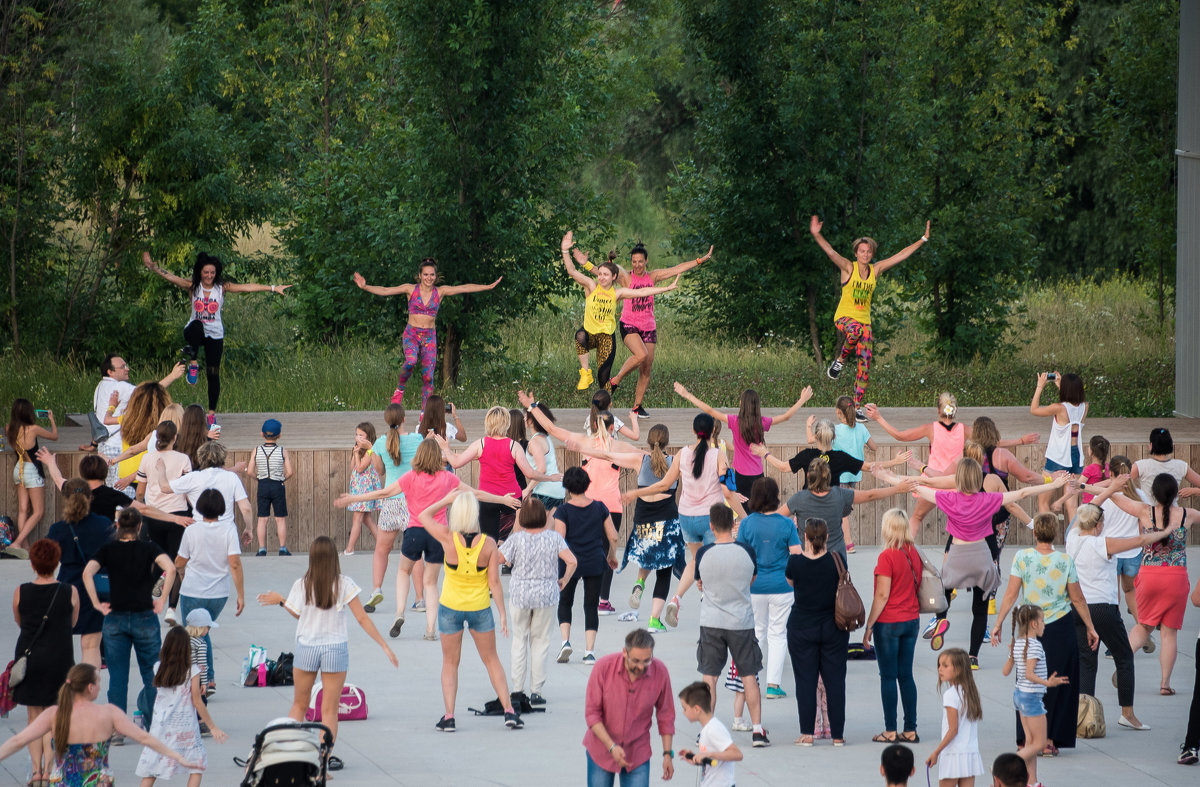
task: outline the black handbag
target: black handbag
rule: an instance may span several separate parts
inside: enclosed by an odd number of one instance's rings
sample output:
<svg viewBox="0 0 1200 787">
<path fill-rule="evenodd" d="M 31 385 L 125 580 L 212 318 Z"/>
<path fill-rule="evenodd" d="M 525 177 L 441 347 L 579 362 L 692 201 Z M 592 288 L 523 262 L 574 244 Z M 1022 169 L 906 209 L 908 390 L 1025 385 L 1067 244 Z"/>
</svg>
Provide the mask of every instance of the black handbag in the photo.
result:
<svg viewBox="0 0 1200 787">
<path fill-rule="evenodd" d="M 25 652 L 14 660 L 8 667 L 8 686 L 13 689 L 23 681 L 27 673 L 28 657 L 35 643 L 42 633 L 63 583 L 58 582 L 46 611 L 38 628 L 26 647 Z"/>
</svg>

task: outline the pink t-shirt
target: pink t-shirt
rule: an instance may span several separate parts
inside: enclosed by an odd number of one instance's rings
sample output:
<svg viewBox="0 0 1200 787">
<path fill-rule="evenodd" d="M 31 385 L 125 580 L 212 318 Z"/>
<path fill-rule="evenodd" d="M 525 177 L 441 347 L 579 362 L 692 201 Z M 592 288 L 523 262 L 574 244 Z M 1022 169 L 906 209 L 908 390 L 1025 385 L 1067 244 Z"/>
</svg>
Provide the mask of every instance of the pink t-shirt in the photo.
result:
<svg viewBox="0 0 1200 787">
<path fill-rule="evenodd" d="M 459 486 L 460 481 L 455 474 L 444 470 L 440 470 L 432 475 L 411 471 L 402 475 L 399 480 L 409 511 L 409 527 L 423 527 L 418 518 L 421 512 Z M 435 520 L 443 525 L 447 525 L 447 509 L 444 508 L 435 515 Z"/>
<path fill-rule="evenodd" d="M 938 508 L 944 512 L 947 518 L 947 533 L 963 541 L 975 541 L 982 540 L 993 532 L 991 518 L 1003 505 L 1003 492 L 981 492 L 966 494 L 957 491 L 937 490 L 935 494 L 935 501 Z"/>
<path fill-rule="evenodd" d="M 738 425 L 738 416 L 732 414 L 727 416 L 728 420 L 728 426 L 732 435 L 734 450 L 733 468 L 736 473 L 746 476 L 763 475 L 763 459 L 751 453 L 747 444 L 742 440 Z M 769 431 L 773 422 L 773 418 L 763 416 L 762 425 L 764 434 Z"/>
<path fill-rule="evenodd" d="M 1082 468 L 1082 474 L 1085 484 L 1094 485 L 1107 476 L 1107 466 L 1102 466 L 1098 463 L 1092 463 Z M 1092 501 L 1094 495 L 1084 492 L 1082 495 L 1082 502 L 1087 503 Z"/>
<path fill-rule="evenodd" d="M 680 473 L 680 494 L 678 502 L 678 512 L 685 516 L 707 516 L 712 505 L 722 503 L 724 498 L 718 475 L 719 449 L 711 447 L 707 450 L 702 471 L 699 479 L 694 476 L 694 464 L 695 446 L 684 446 L 679 453 Z"/>
<path fill-rule="evenodd" d="M 642 297 L 628 298 L 624 299 L 620 321 L 624 324 L 642 331 L 651 331 L 656 329 L 656 323 L 654 313 L 654 295 Z M 630 272 L 630 289 L 646 288 L 654 286 L 653 277 L 648 273 L 638 275 Z"/>
</svg>

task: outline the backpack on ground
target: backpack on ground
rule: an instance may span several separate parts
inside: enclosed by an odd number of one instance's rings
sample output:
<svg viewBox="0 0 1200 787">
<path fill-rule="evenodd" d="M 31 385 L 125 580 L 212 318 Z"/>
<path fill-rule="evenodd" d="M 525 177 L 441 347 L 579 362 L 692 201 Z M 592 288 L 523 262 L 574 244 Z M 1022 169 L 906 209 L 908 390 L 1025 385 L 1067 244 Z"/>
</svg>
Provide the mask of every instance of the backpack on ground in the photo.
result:
<svg viewBox="0 0 1200 787">
<path fill-rule="evenodd" d="M 1080 693 L 1077 716 L 1077 736 L 1087 739 L 1096 738 L 1102 738 L 1106 736 L 1106 726 L 1103 705 L 1096 697 Z"/>
</svg>

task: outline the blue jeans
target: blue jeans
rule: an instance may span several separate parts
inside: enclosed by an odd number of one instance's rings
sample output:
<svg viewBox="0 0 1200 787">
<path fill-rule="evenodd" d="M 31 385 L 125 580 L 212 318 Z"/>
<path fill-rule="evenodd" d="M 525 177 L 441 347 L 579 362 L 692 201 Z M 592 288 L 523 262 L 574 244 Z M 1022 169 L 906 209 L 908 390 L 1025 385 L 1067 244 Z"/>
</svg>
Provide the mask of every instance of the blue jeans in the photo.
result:
<svg viewBox="0 0 1200 787">
<path fill-rule="evenodd" d="M 613 787 L 618 774 L 603 769 L 585 752 L 587 760 L 587 787 Z M 620 787 L 649 787 L 650 760 L 629 772 L 620 771 Z"/>
<path fill-rule="evenodd" d="M 153 699 L 154 664 L 158 657 L 161 646 L 160 621 L 152 610 L 140 612 L 110 612 L 104 619 L 102 628 L 104 653 L 109 675 L 108 703 L 126 711 L 129 677 L 131 647 L 136 656 L 143 686 L 147 687 Z"/>
<path fill-rule="evenodd" d="M 875 623 L 874 628 L 874 637 L 880 681 L 881 698 L 884 712 L 884 731 L 897 730 L 897 684 L 904 712 L 903 732 L 916 731 L 917 688 L 913 676 L 913 659 L 919 632 L 919 618 L 910 621 L 887 623 Z"/>
<path fill-rule="evenodd" d="M 189 612 L 194 609 L 204 608 L 209 611 L 214 623 L 228 601 L 228 597 L 212 598 L 200 598 L 180 595 L 180 606 L 182 617 L 181 623 L 184 623 Z M 209 660 L 207 666 L 207 684 L 215 684 L 215 677 L 213 653 L 210 635 L 206 633 L 204 637 Z"/>
</svg>

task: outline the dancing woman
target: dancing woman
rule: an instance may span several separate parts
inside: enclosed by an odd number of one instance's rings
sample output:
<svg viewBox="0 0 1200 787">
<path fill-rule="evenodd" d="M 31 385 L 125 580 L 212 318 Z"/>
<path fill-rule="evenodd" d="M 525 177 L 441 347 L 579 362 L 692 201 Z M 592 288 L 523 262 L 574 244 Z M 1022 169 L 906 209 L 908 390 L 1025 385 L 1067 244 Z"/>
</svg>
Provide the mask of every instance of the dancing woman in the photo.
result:
<svg viewBox="0 0 1200 787">
<path fill-rule="evenodd" d="M 841 296 L 835 315 L 835 325 L 843 337 L 842 346 L 826 373 L 832 379 L 836 380 L 852 353 L 858 356 L 853 398 L 857 421 L 864 423 L 867 419 L 862 408 L 872 356 L 871 303 L 878 277 L 891 267 L 905 260 L 929 240 L 930 222 L 927 220 L 925 233 L 920 239 L 889 258 L 872 264 L 877 247 L 876 241 L 868 236 L 853 240 L 852 248 L 855 258 L 853 262 L 838 254 L 820 233 L 823 223 L 814 214 L 810 221 L 810 231 L 821 248 L 840 271 Z"/>
<path fill-rule="evenodd" d="M 417 283 L 394 286 L 368 285 L 359 272 L 353 274 L 354 283 L 361 289 L 378 296 L 408 295 L 408 319 L 402 338 L 404 361 L 399 374 L 396 388 L 390 402 L 403 403 L 406 384 L 414 370 L 419 367 L 422 384 L 421 410 L 424 410 L 426 402 L 433 392 L 433 375 L 437 357 L 436 334 L 436 318 L 443 297 L 487 291 L 496 288 L 503 276 L 490 284 L 438 285 L 439 271 L 436 259 L 428 257 L 421 260 L 416 279 Z"/>
<path fill-rule="evenodd" d="M 230 293 L 267 292 L 282 294 L 293 285 L 287 284 L 234 283 L 226 281 L 223 275 L 223 264 L 220 259 L 202 252 L 197 256 L 190 281 L 160 268 L 148 252 L 143 252 L 143 262 L 148 269 L 170 283 L 189 291 L 192 298 L 192 314 L 183 332 L 185 342 L 184 353 L 188 357 L 187 378 L 189 383 L 195 384 L 198 376 L 198 355 L 200 348 L 204 348 L 208 397 L 208 416 L 210 427 L 214 422 L 220 394 L 220 363 L 223 352 L 224 330 L 222 316 L 225 295 Z"/>
<path fill-rule="evenodd" d="M 596 267 L 596 281 L 575 268 L 571 258 L 573 232 L 567 232 L 562 239 L 561 248 L 564 265 L 569 276 L 584 288 L 586 294 L 584 324 L 575 334 L 575 342 L 580 364 L 580 379 L 576 390 L 587 390 L 594 380 L 588 364 L 588 352 L 596 348 L 598 369 L 596 380 L 602 388 L 608 386 L 612 363 L 615 355 L 616 309 L 617 302 L 625 298 L 647 298 L 677 289 L 680 273 L 670 285 L 638 288 L 618 287 L 616 280 L 621 270 L 610 260 Z M 582 265 L 589 265 L 586 255 L 576 249 L 575 256 Z"/>
</svg>

